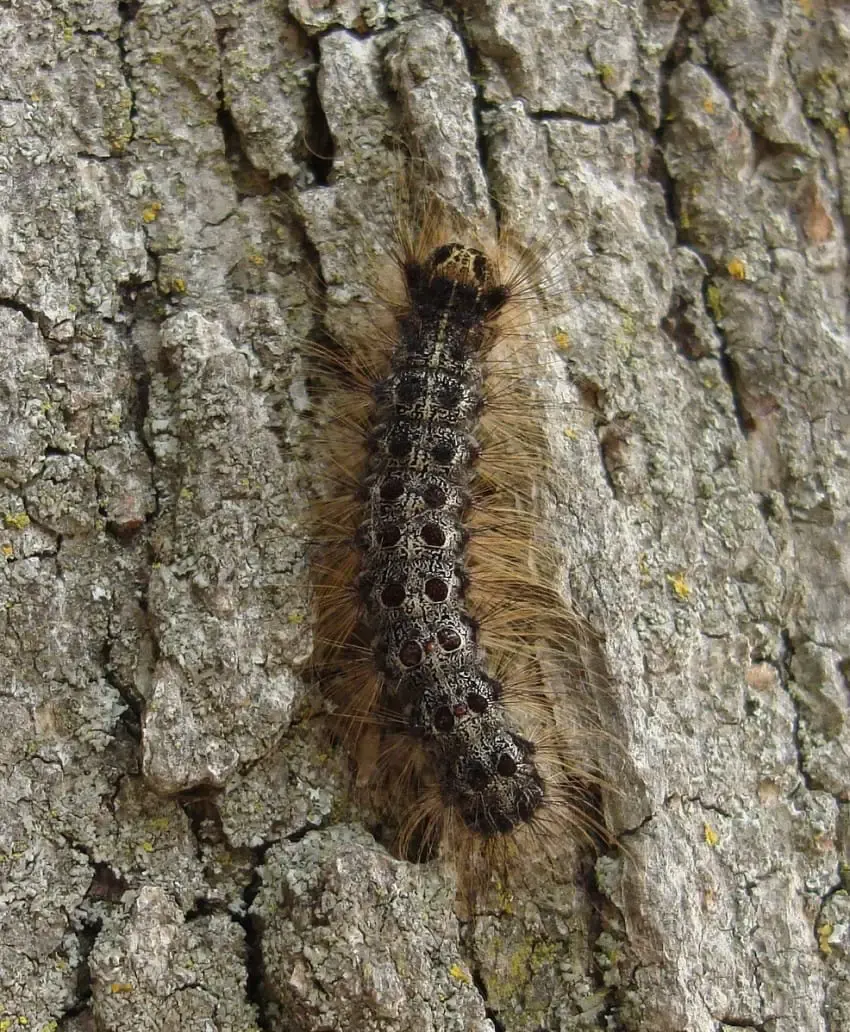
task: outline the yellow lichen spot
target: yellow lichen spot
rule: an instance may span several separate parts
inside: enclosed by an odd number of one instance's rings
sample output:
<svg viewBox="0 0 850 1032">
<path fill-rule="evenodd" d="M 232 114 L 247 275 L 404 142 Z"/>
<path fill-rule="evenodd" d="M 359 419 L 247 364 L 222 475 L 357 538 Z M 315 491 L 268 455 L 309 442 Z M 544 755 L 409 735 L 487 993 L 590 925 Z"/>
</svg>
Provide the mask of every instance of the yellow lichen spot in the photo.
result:
<svg viewBox="0 0 850 1032">
<path fill-rule="evenodd" d="M 713 99 L 709 97 L 710 98 L 705 98 L 702 105 L 705 112 L 711 115 L 715 112 L 715 105 Z"/>
<path fill-rule="evenodd" d="M 811 17 L 813 13 L 813 4 L 812 0 L 798 0 L 798 4 L 801 9 L 803 13 L 806 17 Z"/>
<path fill-rule="evenodd" d="M 266 260 L 264 256 L 256 253 L 252 253 L 247 260 L 256 266 L 262 266 L 265 264 Z"/>
<path fill-rule="evenodd" d="M 105 88 L 105 84 L 104 80 L 100 79 L 96 79 L 95 81 L 95 85 L 97 89 L 103 89 Z"/>
<path fill-rule="evenodd" d="M 154 850 L 154 846 L 151 842 L 146 840 L 141 843 L 141 848 L 146 852 L 151 854 Z"/>
<path fill-rule="evenodd" d="M 24 1026 L 28 1026 L 29 1022 L 27 1017 L 24 1015 L 19 1015 L 17 1020 L 18 1020 L 19 1025 Z"/>
<path fill-rule="evenodd" d="M 183 500 L 190 500 L 194 497 L 194 493 L 191 489 L 187 487 L 183 487 L 180 492 L 180 498 Z"/>
<path fill-rule="evenodd" d="M 674 574 L 668 574 L 667 579 L 671 586 L 677 598 L 683 601 L 689 599 L 692 593 L 692 589 L 687 582 L 685 575 L 682 570 Z"/>
<path fill-rule="evenodd" d="M 558 329 L 554 336 L 554 341 L 557 348 L 563 351 L 567 350 L 572 345 L 569 336 L 566 330 Z"/>
<path fill-rule="evenodd" d="M 706 299 L 715 321 L 720 322 L 723 318 L 723 309 L 721 296 L 719 288 L 715 285 L 711 283 L 706 290 Z"/>
<path fill-rule="evenodd" d="M 737 258 L 733 258 L 727 265 L 727 270 L 732 277 L 737 280 L 746 280 L 746 268 L 744 262 Z"/>
<path fill-rule="evenodd" d="M 149 819 L 148 824 L 151 829 L 160 832 L 168 830 L 170 823 L 170 819 L 164 816 Z"/>
<path fill-rule="evenodd" d="M 614 84 L 616 77 L 616 71 L 612 65 L 604 64 L 598 67 L 599 75 L 603 85 L 609 88 Z"/>
<path fill-rule="evenodd" d="M 40 103 L 42 98 L 41 95 L 36 92 L 30 93 L 30 98 L 33 103 Z"/>
<path fill-rule="evenodd" d="M 564 436 L 570 440 L 578 440 L 578 434 L 573 428 L 569 427 L 564 427 L 563 432 Z"/>
<path fill-rule="evenodd" d="M 46 1024 L 42 1026 L 40 1032 L 57 1032 L 58 1028 L 58 1023 L 55 1021 L 51 1021 Z"/>
<path fill-rule="evenodd" d="M 179 277 L 172 278 L 171 288 L 174 292 L 181 293 L 185 293 L 187 289 L 186 283 L 184 279 Z"/>
<path fill-rule="evenodd" d="M 154 201 L 143 211 L 142 215 L 143 221 L 148 224 L 153 222 L 157 219 L 162 207 L 161 201 Z"/>
<path fill-rule="evenodd" d="M 26 513 L 6 513 L 4 516 L 4 524 L 8 527 L 13 527 L 18 530 L 22 530 L 30 524 L 30 519 Z"/>
<path fill-rule="evenodd" d="M 14 553 L 14 547 L 9 543 L 7 542 L 0 545 L 0 555 L 7 559 L 13 557 Z"/>
<path fill-rule="evenodd" d="M 8 1030 L 11 1026 L 11 1019 L 5 1018 L 0 1021 L 0 1032 L 8 1032 Z"/>
<path fill-rule="evenodd" d="M 834 931 L 834 926 L 830 923 L 825 923 L 817 927 L 817 934 L 819 949 L 823 955 L 828 956 L 832 953 L 832 947 L 829 940 Z"/>
<path fill-rule="evenodd" d="M 650 576 L 650 572 L 647 553 L 644 552 L 639 555 L 638 563 L 639 571 L 642 577 L 647 578 Z"/>
<path fill-rule="evenodd" d="M 836 138 L 841 142 L 845 142 L 850 136 L 850 128 L 846 125 L 842 125 L 838 127 L 835 133 Z"/>
<path fill-rule="evenodd" d="M 465 985 L 472 985 L 472 980 L 471 975 L 459 964 L 455 963 L 450 968 L 450 974 L 455 980 Z"/>
<path fill-rule="evenodd" d="M 717 846 L 720 840 L 720 837 L 717 831 L 708 823 L 704 823 L 704 835 L 705 841 L 709 846 L 713 848 Z"/>
<path fill-rule="evenodd" d="M 299 625 L 304 622 L 304 618 L 303 614 L 299 612 L 294 611 L 287 614 L 287 620 L 289 624 L 294 625 Z"/>
<path fill-rule="evenodd" d="M 132 983 L 127 983 L 113 982 L 110 986 L 110 993 L 115 994 L 130 993 L 134 991 L 134 987 Z"/>
</svg>

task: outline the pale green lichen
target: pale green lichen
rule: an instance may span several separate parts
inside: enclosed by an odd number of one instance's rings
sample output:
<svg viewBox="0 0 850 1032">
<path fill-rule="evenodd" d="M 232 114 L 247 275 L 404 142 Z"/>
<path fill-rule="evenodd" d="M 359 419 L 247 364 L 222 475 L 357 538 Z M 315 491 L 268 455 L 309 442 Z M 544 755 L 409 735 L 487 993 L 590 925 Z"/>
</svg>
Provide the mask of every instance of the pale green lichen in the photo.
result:
<svg viewBox="0 0 850 1032">
<path fill-rule="evenodd" d="M 715 284 L 711 284 L 707 287 L 706 294 L 706 299 L 714 320 L 717 324 L 721 322 L 724 315 L 721 294 L 719 289 Z"/>
</svg>

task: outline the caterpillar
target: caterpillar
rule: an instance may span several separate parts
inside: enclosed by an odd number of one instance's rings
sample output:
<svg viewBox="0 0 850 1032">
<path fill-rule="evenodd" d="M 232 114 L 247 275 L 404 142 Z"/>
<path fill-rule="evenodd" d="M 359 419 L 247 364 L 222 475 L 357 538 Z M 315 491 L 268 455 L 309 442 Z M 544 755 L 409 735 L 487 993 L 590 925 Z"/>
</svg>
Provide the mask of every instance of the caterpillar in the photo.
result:
<svg viewBox="0 0 850 1032">
<path fill-rule="evenodd" d="M 588 699 L 593 636 L 556 590 L 557 562 L 542 533 L 537 503 L 548 467 L 548 451 L 532 385 L 539 365 L 530 334 L 546 283 L 546 247 L 520 247 L 506 236 L 494 244 L 432 198 L 399 223 L 375 292 L 380 296 L 370 333 L 313 347 L 312 353 L 325 413 L 318 452 L 325 456 L 325 494 L 315 507 L 313 569 L 318 672 L 340 718 L 353 755 L 367 769 L 363 756 L 371 747 L 373 790 L 395 828 L 398 852 L 420 858 L 441 850 L 465 865 L 523 850 L 527 840 L 553 854 L 566 828 L 598 829 L 591 743 L 596 732 Z"/>
</svg>

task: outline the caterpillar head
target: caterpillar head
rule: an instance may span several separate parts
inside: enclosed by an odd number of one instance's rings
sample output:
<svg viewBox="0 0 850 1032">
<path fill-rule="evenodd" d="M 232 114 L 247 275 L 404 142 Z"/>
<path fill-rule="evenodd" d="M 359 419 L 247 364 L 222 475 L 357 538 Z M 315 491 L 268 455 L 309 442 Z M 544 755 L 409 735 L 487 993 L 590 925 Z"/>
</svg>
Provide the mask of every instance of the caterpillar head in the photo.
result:
<svg viewBox="0 0 850 1032">
<path fill-rule="evenodd" d="M 452 242 L 433 249 L 425 260 L 425 267 L 433 277 L 441 277 L 474 286 L 481 290 L 489 289 L 493 284 L 495 279 L 492 265 L 484 253 L 477 249 L 465 246 L 457 242 Z"/>
<path fill-rule="evenodd" d="M 502 726 L 489 726 L 489 721 L 468 721 L 463 733 L 456 735 L 443 784 L 443 796 L 457 810 L 470 831 L 486 837 L 509 833 L 519 825 L 529 822 L 544 800 L 544 786 L 533 757 L 534 747 L 532 743 Z"/>
<path fill-rule="evenodd" d="M 506 286 L 500 283 L 497 268 L 482 251 L 455 241 L 433 249 L 423 261 L 411 260 L 404 265 L 408 291 L 418 307 L 440 312 L 451 306 L 457 321 L 462 321 L 461 312 L 466 312 L 471 326 L 493 317 L 508 300 L 510 292 Z"/>
</svg>

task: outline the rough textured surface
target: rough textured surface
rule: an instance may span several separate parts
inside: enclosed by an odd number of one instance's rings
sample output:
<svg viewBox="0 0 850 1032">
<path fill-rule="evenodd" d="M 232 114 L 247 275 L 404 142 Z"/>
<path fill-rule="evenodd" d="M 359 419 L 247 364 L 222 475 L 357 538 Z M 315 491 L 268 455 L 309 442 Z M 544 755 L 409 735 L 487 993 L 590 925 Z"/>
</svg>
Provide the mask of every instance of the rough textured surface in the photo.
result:
<svg viewBox="0 0 850 1032">
<path fill-rule="evenodd" d="M 452 911 L 453 886 L 435 870 L 427 871 L 393 859 L 364 831 L 338 826 L 325 833 L 311 832 L 299 842 L 275 847 L 267 854 L 261 873 L 264 885 L 251 908 L 264 944 L 266 986 L 271 997 L 276 998 L 282 1026 L 295 1022 L 301 1029 L 354 1028 L 370 1029 L 403 1028 L 416 1032 L 488 1032 L 493 1026 L 485 1017 L 483 1002 L 459 953 L 457 921 Z"/>
<path fill-rule="evenodd" d="M 416 0 L 35 1 L 0 6 L 0 196 L 0 560 L 0 1032 L 121 1032 L 132 1029 L 453 1028 L 836 1032 L 850 1024 L 847 857 L 850 852 L 850 540 L 847 283 L 850 206 L 850 16 L 840 3 L 759 1 L 435 4 L 423 15 Z M 604 634 L 612 688 L 602 705 L 619 746 L 606 810 L 624 851 L 570 861 L 557 875 L 534 873 L 472 921 L 455 921 L 451 872 L 397 863 L 352 822 L 344 757 L 330 753 L 301 670 L 310 650 L 301 512 L 312 478 L 301 434 L 310 414 L 299 350 L 319 303 L 336 333 L 359 318 L 370 259 L 388 233 L 387 178 L 400 140 L 427 159 L 437 187 L 462 212 L 503 223 L 556 242 L 569 295 L 550 354 L 546 414 L 557 457 L 557 531 L 564 543 L 565 589 Z"/>
</svg>

